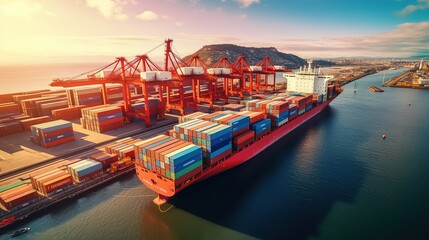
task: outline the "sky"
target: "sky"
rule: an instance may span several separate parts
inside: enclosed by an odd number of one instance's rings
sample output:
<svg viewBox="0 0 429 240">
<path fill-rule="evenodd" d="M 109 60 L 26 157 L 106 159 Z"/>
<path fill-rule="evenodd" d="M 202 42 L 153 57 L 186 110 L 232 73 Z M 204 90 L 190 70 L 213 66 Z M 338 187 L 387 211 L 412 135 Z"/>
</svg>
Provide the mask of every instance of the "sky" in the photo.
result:
<svg viewBox="0 0 429 240">
<path fill-rule="evenodd" d="M 274 47 L 282 52 L 294 54 L 304 58 L 363 57 L 404 57 L 429 54 L 429 0 L 183 0 L 0 0 L 0 64 L 5 65 L 34 64 L 38 63 L 113 62 L 115 57 L 122 56 L 132 59 L 136 55 L 147 53 L 153 60 L 162 59 L 164 49 L 162 45 L 165 39 L 172 38 L 175 52 L 182 57 L 193 53 L 205 45 L 227 43 L 250 47 Z"/>
</svg>

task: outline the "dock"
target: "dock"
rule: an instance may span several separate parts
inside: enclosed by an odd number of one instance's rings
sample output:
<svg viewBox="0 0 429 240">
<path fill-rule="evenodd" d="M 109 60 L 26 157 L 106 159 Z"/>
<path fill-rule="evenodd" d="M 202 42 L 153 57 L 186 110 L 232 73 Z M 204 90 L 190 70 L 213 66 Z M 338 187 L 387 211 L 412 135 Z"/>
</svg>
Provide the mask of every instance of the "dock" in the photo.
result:
<svg viewBox="0 0 429 240">
<path fill-rule="evenodd" d="M 375 86 L 370 86 L 367 88 L 371 91 L 376 92 L 384 92 L 384 90 Z"/>
</svg>

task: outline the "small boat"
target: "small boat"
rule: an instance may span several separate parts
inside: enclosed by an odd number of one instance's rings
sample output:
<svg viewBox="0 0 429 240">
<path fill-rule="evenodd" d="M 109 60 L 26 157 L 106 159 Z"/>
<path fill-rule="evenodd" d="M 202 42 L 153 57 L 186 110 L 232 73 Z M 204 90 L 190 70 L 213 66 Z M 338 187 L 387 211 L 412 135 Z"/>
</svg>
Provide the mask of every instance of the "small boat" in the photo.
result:
<svg viewBox="0 0 429 240">
<path fill-rule="evenodd" d="M 387 138 L 387 135 L 386 134 L 382 134 L 382 138 L 385 139 Z"/>
<path fill-rule="evenodd" d="M 29 231 L 31 229 L 28 227 L 24 227 L 26 228 L 21 228 L 18 230 L 17 230 L 10 235 L 10 237 L 16 237 L 21 235 Z"/>
</svg>

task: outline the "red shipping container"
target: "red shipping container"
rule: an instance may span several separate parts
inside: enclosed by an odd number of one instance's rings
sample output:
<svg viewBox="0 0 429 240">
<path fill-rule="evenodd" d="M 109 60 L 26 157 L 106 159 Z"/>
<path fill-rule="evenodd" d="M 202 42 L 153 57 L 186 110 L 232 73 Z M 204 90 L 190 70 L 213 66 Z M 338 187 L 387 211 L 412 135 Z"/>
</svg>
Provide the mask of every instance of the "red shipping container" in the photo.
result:
<svg viewBox="0 0 429 240">
<path fill-rule="evenodd" d="M 23 130 L 23 128 L 19 121 L 15 121 L 13 122 L 0 123 L 0 136 L 4 136 L 16 133 L 24 131 Z"/>
<path fill-rule="evenodd" d="M 114 118 L 99 122 L 97 122 L 99 127 L 103 126 L 106 126 L 111 124 L 114 123 L 123 122 L 123 118 L 121 117 L 117 118 Z"/>
<path fill-rule="evenodd" d="M 97 153 L 90 156 L 89 158 L 101 163 L 104 170 L 108 169 L 112 163 L 118 160 L 118 158 L 116 154 L 113 154 L 102 152 L 98 153 Z"/>
<path fill-rule="evenodd" d="M 38 198 L 39 197 L 36 191 L 32 189 L 26 192 L 20 194 L 12 198 L 7 199 L 4 204 L 6 207 L 9 210 L 13 208 L 29 202 Z"/>
<path fill-rule="evenodd" d="M 67 137 L 61 138 L 57 140 L 51 142 L 45 143 L 43 147 L 48 148 L 57 146 L 61 144 L 73 141 L 75 138 L 74 136 L 71 136 Z"/>
<path fill-rule="evenodd" d="M 88 180 L 93 179 L 98 176 L 102 174 L 103 173 L 103 169 L 100 169 L 100 170 L 90 173 L 86 175 L 75 178 L 73 178 L 75 182 L 82 182 Z"/>
<path fill-rule="evenodd" d="M 99 126 L 100 133 L 107 131 L 116 129 L 123 126 L 124 125 L 123 121 L 119 121 L 121 122 L 112 123 L 107 125 L 101 126 Z"/>
<path fill-rule="evenodd" d="M 56 190 L 69 186 L 73 184 L 73 181 L 72 176 L 67 174 L 63 176 L 45 183 L 43 184 L 42 185 L 44 194 L 48 194 Z"/>
<path fill-rule="evenodd" d="M 30 185 L 25 184 L 12 189 L 6 191 L 1 193 L 0 195 L 0 199 L 3 200 L 19 195 L 24 192 L 26 192 L 33 189 Z"/>
<path fill-rule="evenodd" d="M 73 127 L 67 127 L 65 128 L 56 130 L 45 133 L 43 133 L 44 138 L 45 137 L 49 137 L 59 135 L 67 132 L 71 132 L 73 131 Z"/>
<path fill-rule="evenodd" d="M 70 175 L 66 172 L 61 170 L 58 171 L 47 175 L 41 176 L 43 177 L 35 178 L 34 181 L 35 185 L 33 185 L 35 190 L 41 191 L 42 193 L 43 189 L 43 183 L 48 182 L 52 180 L 65 175 Z"/>
<path fill-rule="evenodd" d="M 233 139 L 233 146 L 235 146 L 235 149 L 239 149 L 253 141 L 254 139 L 255 134 L 253 130 L 248 130 L 250 131 L 247 131 L 238 136 Z"/>
</svg>

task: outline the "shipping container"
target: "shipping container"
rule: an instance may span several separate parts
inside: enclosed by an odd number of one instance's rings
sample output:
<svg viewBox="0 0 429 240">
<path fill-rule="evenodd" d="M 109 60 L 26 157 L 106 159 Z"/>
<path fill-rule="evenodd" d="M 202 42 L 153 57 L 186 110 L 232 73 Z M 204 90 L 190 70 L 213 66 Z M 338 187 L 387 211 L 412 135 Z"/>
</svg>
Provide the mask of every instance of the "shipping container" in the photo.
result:
<svg viewBox="0 0 429 240">
<path fill-rule="evenodd" d="M 42 184 L 42 191 L 41 193 L 46 196 L 49 196 L 58 192 L 63 189 L 71 187 L 73 184 L 72 176 L 66 174 L 64 175 L 59 177 L 51 180 Z"/>
</svg>

